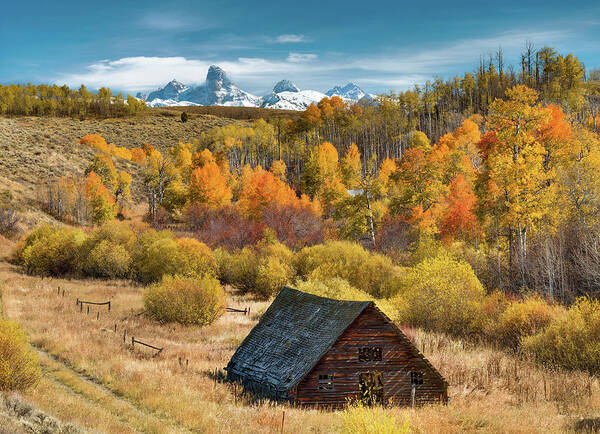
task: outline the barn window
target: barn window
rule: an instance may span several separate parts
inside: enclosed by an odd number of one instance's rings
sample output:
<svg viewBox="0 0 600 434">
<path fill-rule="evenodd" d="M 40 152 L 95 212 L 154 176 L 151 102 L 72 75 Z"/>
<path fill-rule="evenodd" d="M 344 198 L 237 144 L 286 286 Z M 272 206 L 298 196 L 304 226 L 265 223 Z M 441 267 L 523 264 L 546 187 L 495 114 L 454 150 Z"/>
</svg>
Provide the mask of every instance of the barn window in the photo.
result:
<svg viewBox="0 0 600 434">
<path fill-rule="evenodd" d="M 319 390 L 332 390 L 334 389 L 334 385 L 333 381 L 334 375 L 332 374 L 319 374 L 319 378 L 318 387 Z"/>
<path fill-rule="evenodd" d="M 359 350 L 359 361 L 363 362 L 370 361 L 382 361 L 382 347 L 360 347 Z"/>
<path fill-rule="evenodd" d="M 424 383 L 423 374 L 420 372 L 410 372 L 411 385 L 421 385 Z"/>
</svg>

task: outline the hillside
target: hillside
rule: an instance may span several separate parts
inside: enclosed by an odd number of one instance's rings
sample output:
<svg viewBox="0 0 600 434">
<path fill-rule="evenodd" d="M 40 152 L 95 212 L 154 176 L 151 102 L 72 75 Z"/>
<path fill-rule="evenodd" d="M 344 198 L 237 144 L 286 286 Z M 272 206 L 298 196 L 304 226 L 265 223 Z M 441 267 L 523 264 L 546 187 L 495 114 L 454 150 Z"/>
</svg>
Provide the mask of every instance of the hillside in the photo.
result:
<svg viewBox="0 0 600 434">
<path fill-rule="evenodd" d="M 38 199 L 41 186 L 54 181 L 65 175 L 82 175 L 95 153 L 90 147 L 79 145 L 79 140 L 86 134 L 100 134 L 111 143 L 127 147 L 140 146 L 145 143 L 149 143 L 161 150 L 165 150 L 181 141 L 190 142 L 199 137 L 201 133 L 213 127 L 227 125 L 237 121 L 225 118 L 201 114 L 191 116 L 188 122 L 182 123 L 179 117 L 181 111 L 167 110 L 151 110 L 148 114 L 132 118 L 112 119 L 91 119 L 81 120 L 69 118 L 39 117 L 0 117 L 0 192 L 8 191 L 26 220 L 26 227 L 30 227 L 40 220 L 47 220 L 48 216 L 39 213 Z M 133 175 L 134 179 L 132 194 L 135 201 L 144 199 L 139 180 L 139 166 L 121 159 L 114 159 L 118 169 L 125 169 Z"/>
</svg>

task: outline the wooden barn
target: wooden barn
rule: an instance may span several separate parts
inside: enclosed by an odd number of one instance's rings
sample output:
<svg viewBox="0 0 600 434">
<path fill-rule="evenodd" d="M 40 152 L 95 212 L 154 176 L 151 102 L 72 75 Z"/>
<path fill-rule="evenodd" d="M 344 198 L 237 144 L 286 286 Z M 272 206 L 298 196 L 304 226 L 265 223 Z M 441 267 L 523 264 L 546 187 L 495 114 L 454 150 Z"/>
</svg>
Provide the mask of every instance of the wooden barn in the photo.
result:
<svg viewBox="0 0 600 434">
<path fill-rule="evenodd" d="M 228 378 L 242 383 L 245 387 L 262 396 L 278 400 L 287 400 L 298 405 L 315 405 L 335 408 L 343 406 L 350 400 L 360 400 L 369 404 L 411 405 L 436 402 L 448 402 L 447 382 L 393 322 L 371 302 L 341 301 L 320 297 L 285 287 L 279 294 L 234 354 L 227 367 Z"/>
</svg>

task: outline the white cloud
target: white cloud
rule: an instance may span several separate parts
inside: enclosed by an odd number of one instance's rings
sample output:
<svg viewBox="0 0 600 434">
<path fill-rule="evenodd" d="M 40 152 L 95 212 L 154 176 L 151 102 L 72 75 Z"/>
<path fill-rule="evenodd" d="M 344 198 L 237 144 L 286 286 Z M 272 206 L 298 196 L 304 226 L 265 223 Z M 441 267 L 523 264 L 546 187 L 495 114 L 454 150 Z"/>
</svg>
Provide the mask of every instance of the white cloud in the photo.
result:
<svg viewBox="0 0 600 434">
<path fill-rule="evenodd" d="M 282 34 L 284 35 L 279 35 L 275 40 L 275 42 L 280 43 L 295 43 L 308 42 L 308 41 L 304 35 L 300 34 Z"/>
<path fill-rule="evenodd" d="M 209 25 L 206 21 L 193 17 L 165 11 L 166 12 L 150 12 L 141 17 L 139 21 L 139 25 L 148 29 L 164 31 L 182 30 L 193 29 L 204 29 L 212 27 L 214 25 Z"/>
<path fill-rule="evenodd" d="M 337 84 L 343 84 L 351 79 L 370 92 L 384 92 L 390 89 L 406 89 L 433 78 L 436 74 L 445 77 L 452 73 L 472 70 L 477 63 L 480 55 L 486 56 L 502 46 L 507 64 L 516 64 L 527 39 L 541 45 L 564 45 L 571 35 L 561 31 L 513 31 L 490 37 L 457 41 L 427 49 L 416 49 L 390 50 L 363 57 L 352 55 L 323 55 L 289 52 L 287 58 L 269 59 L 258 57 L 242 57 L 232 60 L 215 59 L 211 61 L 181 57 L 128 57 L 115 60 L 102 60 L 88 66 L 85 70 L 60 76 L 54 81 L 76 87 L 83 83 L 92 88 L 106 86 L 131 92 L 153 90 L 174 78 L 186 84 L 199 84 L 204 83 L 208 67 L 212 64 L 220 65 L 239 86 L 246 90 L 259 94 L 270 91 L 270 86 L 283 78 L 291 79 L 302 88 L 325 90 Z"/>
<path fill-rule="evenodd" d="M 289 62 L 296 63 L 300 63 L 312 61 L 317 59 L 318 56 L 316 54 L 306 53 L 300 53 L 290 52 L 287 58 L 288 63 Z"/>
<path fill-rule="evenodd" d="M 90 65 L 82 72 L 63 75 L 57 78 L 56 82 L 74 87 L 78 86 L 83 83 L 92 88 L 98 88 L 103 86 L 130 91 L 148 91 L 163 85 L 174 78 L 186 84 L 199 84 L 204 83 L 208 67 L 212 64 L 219 65 L 237 82 L 244 86 L 265 87 L 280 80 L 282 76 L 296 76 L 306 73 L 305 67 L 300 63 L 264 59 L 260 58 L 239 58 L 233 61 L 225 61 L 211 62 L 181 57 L 140 57 L 123 58 L 111 61 L 105 60 Z"/>
</svg>

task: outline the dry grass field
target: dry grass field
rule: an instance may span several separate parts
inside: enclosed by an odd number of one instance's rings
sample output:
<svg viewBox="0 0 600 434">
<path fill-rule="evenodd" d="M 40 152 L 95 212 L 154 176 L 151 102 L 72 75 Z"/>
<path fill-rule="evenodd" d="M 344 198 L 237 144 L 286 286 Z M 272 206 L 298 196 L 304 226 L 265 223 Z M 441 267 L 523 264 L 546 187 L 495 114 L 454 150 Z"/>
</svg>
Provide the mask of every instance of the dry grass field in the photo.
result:
<svg viewBox="0 0 600 434">
<path fill-rule="evenodd" d="M 0 261 L 0 288 L 5 314 L 20 323 L 39 352 L 44 374 L 41 384 L 22 398 L 48 415 L 85 430 L 108 432 L 198 432 L 218 433 L 241 432 L 263 433 L 280 432 L 283 413 L 285 411 L 285 433 L 311 433 L 345 432 L 348 413 L 297 409 L 287 405 L 255 400 L 230 384 L 221 382 L 222 370 L 238 345 L 256 322 L 268 304 L 229 292 L 229 306 L 250 307 L 251 316 L 228 312 L 211 326 L 200 328 L 175 325 L 159 325 L 143 316 L 142 288 L 127 281 L 44 279 L 23 275 L 18 267 Z M 548 371 L 501 351 L 416 330 L 414 338 L 417 345 L 450 382 L 450 404 L 427 406 L 415 409 L 391 408 L 384 412 L 399 421 L 409 421 L 415 432 L 568 432 L 600 412 L 600 387 L 598 380 L 582 373 Z M 93 301 L 112 300 L 111 312 L 104 307 L 81 311 L 76 305 L 76 298 Z M 131 336 L 165 349 L 157 358 L 154 350 L 131 346 Z M 123 342 L 123 331 L 127 329 L 127 340 Z"/>
</svg>

